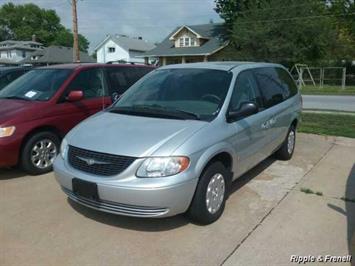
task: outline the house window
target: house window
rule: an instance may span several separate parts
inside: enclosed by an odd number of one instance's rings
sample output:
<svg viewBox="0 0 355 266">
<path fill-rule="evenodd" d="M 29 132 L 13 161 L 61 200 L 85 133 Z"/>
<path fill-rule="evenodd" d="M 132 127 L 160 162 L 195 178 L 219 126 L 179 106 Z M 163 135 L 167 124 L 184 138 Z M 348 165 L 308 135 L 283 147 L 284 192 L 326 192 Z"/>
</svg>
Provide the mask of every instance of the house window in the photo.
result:
<svg viewBox="0 0 355 266">
<path fill-rule="evenodd" d="M 11 51 L 7 51 L 7 58 L 11 58 L 12 56 L 11 55 Z"/>
<path fill-rule="evenodd" d="M 22 57 L 25 58 L 26 56 L 26 51 L 22 51 Z"/>
<path fill-rule="evenodd" d="M 180 37 L 182 38 L 179 38 L 179 46 L 182 47 L 184 46 L 184 38 Z"/>
<path fill-rule="evenodd" d="M 184 36 L 179 38 L 179 46 L 182 47 L 190 47 L 197 46 L 197 39 L 194 37 Z"/>
<path fill-rule="evenodd" d="M 109 53 L 114 53 L 115 51 L 115 47 L 109 47 L 108 50 Z"/>
<path fill-rule="evenodd" d="M 186 47 L 190 46 L 190 38 L 189 37 L 185 37 L 184 40 L 184 46 Z"/>
</svg>

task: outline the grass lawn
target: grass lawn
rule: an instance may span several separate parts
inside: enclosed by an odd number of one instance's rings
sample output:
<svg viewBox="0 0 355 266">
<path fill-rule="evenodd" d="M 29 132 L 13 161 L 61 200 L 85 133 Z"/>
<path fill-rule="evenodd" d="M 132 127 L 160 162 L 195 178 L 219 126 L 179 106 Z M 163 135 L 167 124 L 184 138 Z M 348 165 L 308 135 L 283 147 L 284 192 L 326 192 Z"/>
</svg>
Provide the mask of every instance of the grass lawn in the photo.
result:
<svg viewBox="0 0 355 266">
<path fill-rule="evenodd" d="M 301 88 L 301 94 L 306 95 L 355 95 L 355 86 L 346 86 L 345 90 L 340 87 L 342 86 L 324 86 L 323 88 L 311 86 L 305 86 Z"/>
<path fill-rule="evenodd" d="M 302 113 L 302 120 L 300 124 L 299 131 L 300 132 L 317 134 L 321 135 L 325 135 L 342 136 L 346 137 L 355 138 L 355 115 L 337 114 L 331 114 L 309 113 Z"/>
</svg>

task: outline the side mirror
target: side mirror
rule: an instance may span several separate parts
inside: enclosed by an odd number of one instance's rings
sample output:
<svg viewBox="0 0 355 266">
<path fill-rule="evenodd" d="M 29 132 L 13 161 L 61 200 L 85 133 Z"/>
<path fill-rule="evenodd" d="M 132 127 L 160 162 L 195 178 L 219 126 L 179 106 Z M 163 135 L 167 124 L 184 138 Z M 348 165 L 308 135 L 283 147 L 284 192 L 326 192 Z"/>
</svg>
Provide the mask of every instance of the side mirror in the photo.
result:
<svg viewBox="0 0 355 266">
<path fill-rule="evenodd" d="M 75 90 L 77 91 L 71 91 L 67 97 L 66 98 L 67 101 L 70 102 L 74 102 L 82 100 L 84 97 L 83 91 L 79 90 Z"/>
<path fill-rule="evenodd" d="M 120 99 L 121 95 L 116 92 L 115 92 L 113 93 L 112 93 L 111 97 L 112 103 L 114 103 L 118 101 Z"/>
<path fill-rule="evenodd" d="M 258 112 L 258 108 L 255 103 L 251 102 L 244 102 L 239 109 L 235 111 L 233 110 L 229 111 L 229 112 L 227 115 L 227 121 L 229 122 L 233 122 L 245 117 L 255 114 Z"/>
</svg>

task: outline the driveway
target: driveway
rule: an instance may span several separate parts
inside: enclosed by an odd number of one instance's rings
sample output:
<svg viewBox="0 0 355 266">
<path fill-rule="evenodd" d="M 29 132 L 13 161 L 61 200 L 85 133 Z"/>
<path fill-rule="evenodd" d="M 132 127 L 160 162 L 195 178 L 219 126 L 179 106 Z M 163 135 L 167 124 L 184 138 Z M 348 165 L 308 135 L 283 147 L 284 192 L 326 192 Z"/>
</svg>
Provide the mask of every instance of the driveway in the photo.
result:
<svg viewBox="0 0 355 266">
<path fill-rule="evenodd" d="M 315 95 L 304 95 L 302 96 L 303 100 L 303 105 L 304 109 L 330 110 L 341 111 L 346 111 L 355 112 L 355 96 L 337 96 Z"/>
<path fill-rule="evenodd" d="M 224 214 L 218 222 L 208 226 L 200 226 L 192 224 L 182 216 L 158 220 L 150 219 L 137 219 L 106 214 L 82 207 L 68 200 L 60 190 L 52 174 L 34 177 L 26 176 L 19 172 L 8 170 L 0 171 L 0 265 L 223 265 L 289 265 L 291 255 L 355 255 L 354 250 L 355 203 L 350 200 L 355 200 L 355 139 L 338 138 L 299 134 L 296 151 L 292 160 L 288 162 L 276 161 L 271 158 L 266 160 L 234 183 Z M 315 192 L 323 192 L 322 196 L 300 192 L 301 188 L 308 188 Z M 349 199 L 345 202 L 342 197 Z"/>
</svg>

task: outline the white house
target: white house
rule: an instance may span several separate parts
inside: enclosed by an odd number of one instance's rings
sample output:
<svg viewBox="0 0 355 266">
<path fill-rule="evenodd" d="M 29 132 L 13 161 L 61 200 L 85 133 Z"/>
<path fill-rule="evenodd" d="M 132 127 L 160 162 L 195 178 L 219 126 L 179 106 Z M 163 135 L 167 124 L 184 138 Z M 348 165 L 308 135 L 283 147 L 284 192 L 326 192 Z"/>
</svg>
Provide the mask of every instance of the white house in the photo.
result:
<svg viewBox="0 0 355 266">
<path fill-rule="evenodd" d="M 145 63 L 144 57 L 138 57 L 141 56 L 146 52 L 156 47 L 154 44 L 142 39 L 141 37 L 135 38 L 131 38 L 127 36 L 123 35 L 117 35 L 113 36 L 109 34 L 95 49 L 98 63 L 104 63 L 116 61 L 121 61 L 137 63 Z"/>
<path fill-rule="evenodd" d="M 4 41 L 0 42 L 0 62 L 11 64 L 15 64 L 19 62 L 30 55 L 34 52 L 38 51 L 43 49 L 43 45 L 41 43 L 34 41 L 18 41 L 6 40 L 8 41 Z"/>
</svg>

